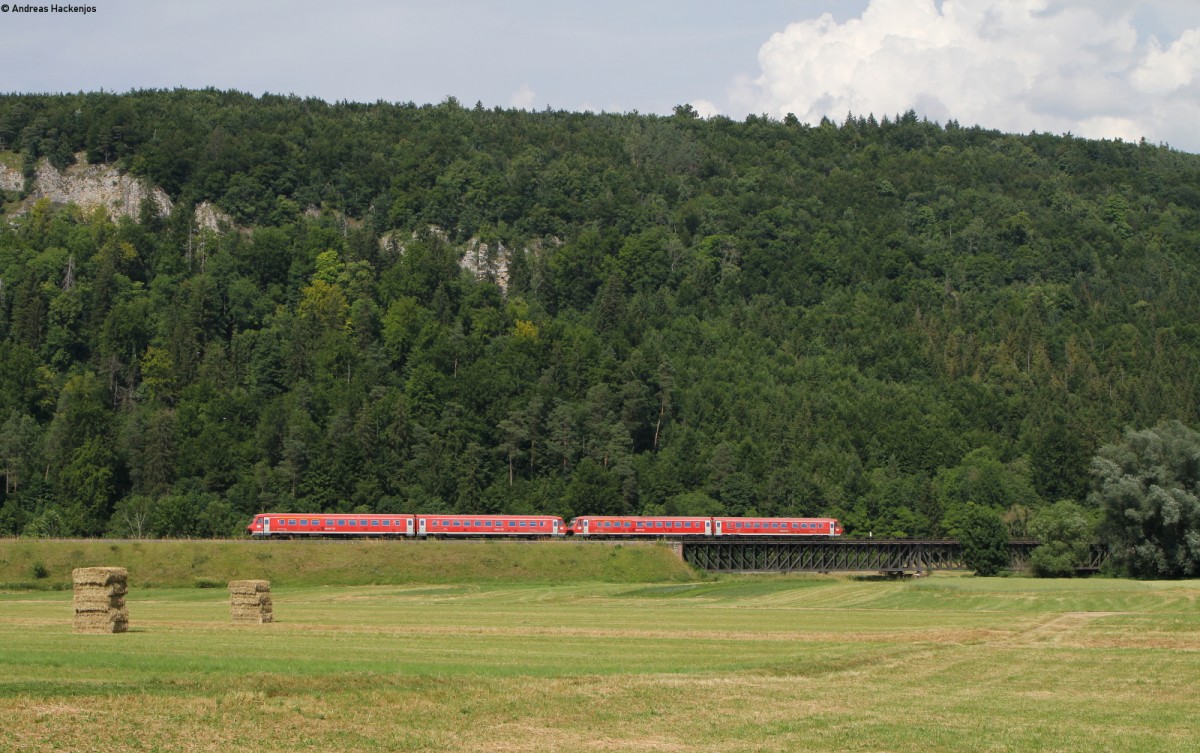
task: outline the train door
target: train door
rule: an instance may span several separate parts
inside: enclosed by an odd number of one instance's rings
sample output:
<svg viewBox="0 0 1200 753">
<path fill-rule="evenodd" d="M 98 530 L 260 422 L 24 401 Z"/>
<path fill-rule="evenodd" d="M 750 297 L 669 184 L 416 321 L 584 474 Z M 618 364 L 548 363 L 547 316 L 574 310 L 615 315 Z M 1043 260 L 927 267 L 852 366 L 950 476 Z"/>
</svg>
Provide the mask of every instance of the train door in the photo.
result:
<svg viewBox="0 0 1200 753">
<path fill-rule="evenodd" d="M 559 521 L 555 520 L 552 523 L 552 535 L 558 535 L 561 533 L 560 529 L 560 525 Z"/>
<path fill-rule="evenodd" d="M 587 518 L 582 521 L 583 528 L 582 533 L 585 535 L 589 534 L 590 530 L 590 522 Z"/>
<path fill-rule="evenodd" d="M 417 518 L 418 524 L 418 534 L 423 536 L 427 534 L 426 518 L 422 517 Z"/>
<path fill-rule="evenodd" d="M 715 520 L 715 535 L 723 535 L 723 526 L 721 520 Z"/>
<path fill-rule="evenodd" d="M 268 536 L 271 534 L 270 525 L 271 520 L 269 516 L 263 518 L 263 532 L 264 536 Z"/>
<path fill-rule="evenodd" d="M 705 519 L 705 536 L 712 536 L 712 527 L 713 521 L 710 519 Z"/>
</svg>

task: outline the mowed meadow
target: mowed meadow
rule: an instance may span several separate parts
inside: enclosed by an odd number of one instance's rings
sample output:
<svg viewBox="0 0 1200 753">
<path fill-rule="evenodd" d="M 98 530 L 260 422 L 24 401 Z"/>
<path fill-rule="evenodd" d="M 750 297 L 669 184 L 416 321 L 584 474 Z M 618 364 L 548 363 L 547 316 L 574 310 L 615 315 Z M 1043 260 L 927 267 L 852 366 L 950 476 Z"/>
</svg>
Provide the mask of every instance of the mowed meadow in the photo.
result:
<svg viewBox="0 0 1200 753">
<path fill-rule="evenodd" d="M 323 585 L 277 578 L 272 588 L 276 623 L 232 626 L 227 592 L 220 588 L 131 588 L 127 598 L 131 632 L 115 635 L 73 635 L 70 591 L 0 589 L 0 751 L 907 751 L 1188 751 L 1196 751 L 1200 698 L 1200 582 L 1062 581 L 941 575 L 902 582 L 850 576 L 725 576 L 638 583 L 601 575 L 540 580 L 509 564 L 520 576 L 371 585 Z M 524 557 L 480 546 L 469 549 L 492 557 Z M 0 558 L 19 559 L 10 545 L 0 544 Z M 614 555 L 599 546 L 583 557 Z"/>
</svg>

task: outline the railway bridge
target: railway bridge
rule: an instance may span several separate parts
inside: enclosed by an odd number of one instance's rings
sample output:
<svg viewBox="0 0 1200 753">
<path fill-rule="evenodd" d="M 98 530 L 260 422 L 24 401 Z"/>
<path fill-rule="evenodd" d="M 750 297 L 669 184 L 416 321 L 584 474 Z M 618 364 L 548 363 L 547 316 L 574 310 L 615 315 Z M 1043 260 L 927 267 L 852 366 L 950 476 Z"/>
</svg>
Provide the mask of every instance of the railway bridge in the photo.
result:
<svg viewBox="0 0 1200 753">
<path fill-rule="evenodd" d="M 851 571 L 899 573 L 911 573 L 938 570 L 969 570 L 962 558 L 962 547 L 957 540 L 889 540 L 877 539 L 857 540 L 835 539 L 813 540 L 708 540 L 682 541 L 680 554 L 686 562 L 699 569 L 724 572 L 818 572 Z M 1030 539 L 1010 542 L 1010 568 L 1016 570 L 1028 569 L 1029 554 L 1040 543 Z M 1088 570 L 1097 569 L 1100 563 L 1097 559 Z"/>
</svg>

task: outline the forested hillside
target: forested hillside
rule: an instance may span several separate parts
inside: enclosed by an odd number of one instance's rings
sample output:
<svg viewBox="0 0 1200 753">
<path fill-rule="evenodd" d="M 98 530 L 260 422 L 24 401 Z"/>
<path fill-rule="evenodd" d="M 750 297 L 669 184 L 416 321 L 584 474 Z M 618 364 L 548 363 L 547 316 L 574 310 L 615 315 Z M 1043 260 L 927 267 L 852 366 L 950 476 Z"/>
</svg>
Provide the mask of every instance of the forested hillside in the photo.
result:
<svg viewBox="0 0 1200 753">
<path fill-rule="evenodd" d="M 911 113 L 809 126 L 787 119 L 701 119 L 685 106 L 669 117 L 473 109 L 450 100 L 436 106 L 340 104 L 294 98 L 183 90 L 106 94 L 0 96 L 0 162 L 27 180 L 6 193 L 0 238 L 0 535 L 229 535 L 257 511 L 681 512 L 837 515 L 852 534 L 940 535 L 947 514 L 971 501 L 993 508 L 1020 534 L 1029 513 L 1064 498 L 1085 502 L 1091 457 L 1099 447 L 1165 419 L 1200 423 L 1200 158 L 1164 147 L 933 124 Z M 148 201 L 129 217 L 32 200 L 38 165 L 64 169 L 78 160 L 114 166 L 167 192 L 172 211 Z M 221 231 L 199 226 L 192 210 L 207 201 L 233 220 Z"/>
</svg>

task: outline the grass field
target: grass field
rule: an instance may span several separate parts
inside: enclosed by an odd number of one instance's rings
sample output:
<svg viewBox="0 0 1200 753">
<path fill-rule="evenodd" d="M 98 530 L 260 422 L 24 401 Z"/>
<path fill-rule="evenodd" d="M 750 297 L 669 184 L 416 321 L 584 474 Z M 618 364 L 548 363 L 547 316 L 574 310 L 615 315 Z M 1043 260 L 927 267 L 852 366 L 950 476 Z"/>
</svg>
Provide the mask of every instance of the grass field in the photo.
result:
<svg viewBox="0 0 1200 753">
<path fill-rule="evenodd" d="M 940 576 L 905 582 L 819 577 L 750 576 L 691 583 L 456 583 L 372 586 L 293 586 L 274 589 L 276 624 L 233 627 L 225 592 L 212 589 L 133 589 L 128 596 L 130 634 L 72 635 L 70 593 L 49 591 L 0 592 L 0 751 L 825 751 L 1172 751 L 1197 751 L 1200 710 L 1200 582 L 1154 583 L 1109 580 L 1047 581 Z"/>
</svg>

